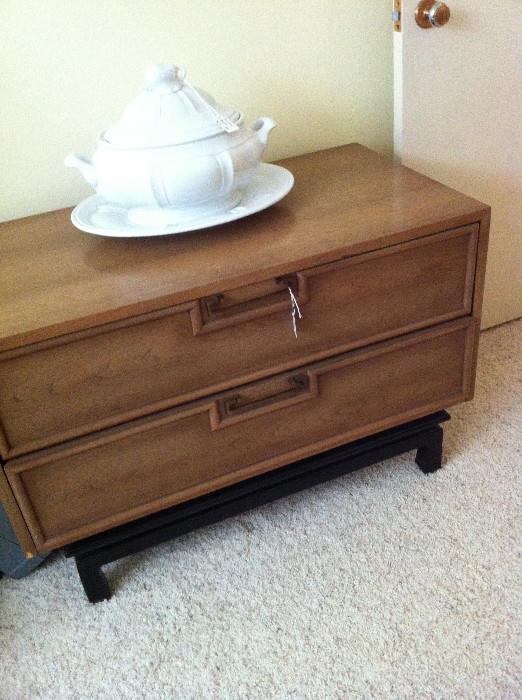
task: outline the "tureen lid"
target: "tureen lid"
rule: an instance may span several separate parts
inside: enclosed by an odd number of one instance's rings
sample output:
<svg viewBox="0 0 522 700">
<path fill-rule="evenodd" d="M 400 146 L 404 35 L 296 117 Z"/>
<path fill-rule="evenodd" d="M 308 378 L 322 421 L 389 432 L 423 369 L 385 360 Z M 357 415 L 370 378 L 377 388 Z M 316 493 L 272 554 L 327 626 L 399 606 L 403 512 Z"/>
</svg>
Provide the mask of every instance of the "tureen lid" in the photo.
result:
<svg viewBox="0 0 522 700">
<path fill-rule="evenodd" d="M 145 87 L 140 94 L 131 101 L 124 111 L 120 120 L 103 134 L 103 140 L 117 147 L 129 148 L 166 146 L 189 142 L 237 129 L 242 119 L 242 114 L 235 109 L 227 109 L 217 104 L 209 94 L 187 83 L 184 70 L 168 63 L 149 66 L 145 72 Z"/>
</svg>

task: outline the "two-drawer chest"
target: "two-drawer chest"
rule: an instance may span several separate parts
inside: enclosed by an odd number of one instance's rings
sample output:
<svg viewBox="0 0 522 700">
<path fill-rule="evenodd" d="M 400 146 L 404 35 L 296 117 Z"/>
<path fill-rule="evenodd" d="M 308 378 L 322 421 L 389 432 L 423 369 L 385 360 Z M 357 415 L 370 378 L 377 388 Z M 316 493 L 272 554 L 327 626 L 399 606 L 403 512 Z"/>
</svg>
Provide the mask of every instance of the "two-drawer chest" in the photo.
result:
<svg viewBox="0 0 522 700">
<path fill-rule="evenodd" d="M 288 159 L 284 163 L 295 175 L 295 187 L 284 200 L 264 212 L 217 228 L 173 236 L 132 239 L 108 239 L 82 233 L 71 225 L 67 209 L 0 224 L 0 495 L 20 541 L 28 553 L 43 552 L 66 545 L 311 456 L 470 399 L 473 393 L 490 212 L 488 207 L 355 144 Z M 294 333 L 291 314 L 292 293 L 302 312 Z"/>
</svg>

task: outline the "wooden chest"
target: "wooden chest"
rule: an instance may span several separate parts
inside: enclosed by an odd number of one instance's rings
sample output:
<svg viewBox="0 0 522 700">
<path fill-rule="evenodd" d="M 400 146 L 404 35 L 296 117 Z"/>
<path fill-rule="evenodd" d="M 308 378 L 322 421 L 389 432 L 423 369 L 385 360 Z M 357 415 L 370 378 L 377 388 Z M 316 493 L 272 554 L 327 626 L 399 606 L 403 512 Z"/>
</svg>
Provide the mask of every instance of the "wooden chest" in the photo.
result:
<svg viewBox="0 0 522 700">
<path fill-rule="evenodd" d="M 0 225 L 0 446 L 2 461 L 0 496 L 26 552 L 43 552 L 322 451 L 471 398 L 473 393 L 490 208 L 355 144 L 290 159 L 283 163 L 295 174 L 295 189 L 281 203 L 257 215 L 217 228 L 182 235 L 141 239 L 103 239 L 76 231 L 70 222 L 68 209 Z M 302 313 L 295 338 L 291 324 L 289 287 L 297 299 Z"/>
</svg>

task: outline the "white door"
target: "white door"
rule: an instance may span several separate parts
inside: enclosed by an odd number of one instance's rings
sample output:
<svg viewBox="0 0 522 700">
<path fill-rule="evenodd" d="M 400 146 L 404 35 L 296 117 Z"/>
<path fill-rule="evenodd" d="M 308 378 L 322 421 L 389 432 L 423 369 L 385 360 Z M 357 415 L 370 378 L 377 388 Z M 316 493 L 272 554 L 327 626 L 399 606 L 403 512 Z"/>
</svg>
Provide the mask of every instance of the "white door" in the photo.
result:
<svg viewBox="0 0 522 700">
<path fill-rule="evenodd" d="M 444 26 L 421 29 L 415 21 L 416 0 L 402 0 L 402 32 L 394 32 L 395 72 L 395 150 L 402 163 L 492 206 L 492 219 L 485 290 L 483 326 L 488 327 L 522 315 L 522 0 L 446 0 L 452 16 Z"/>
</svg>

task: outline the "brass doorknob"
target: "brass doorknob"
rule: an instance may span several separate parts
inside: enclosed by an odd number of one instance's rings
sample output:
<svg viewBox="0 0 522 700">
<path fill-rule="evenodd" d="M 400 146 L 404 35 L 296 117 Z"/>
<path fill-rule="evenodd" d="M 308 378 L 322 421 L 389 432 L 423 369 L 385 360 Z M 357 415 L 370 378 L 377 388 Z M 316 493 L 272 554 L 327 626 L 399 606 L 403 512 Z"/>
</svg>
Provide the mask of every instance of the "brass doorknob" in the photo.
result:
<svg viewBox="0 0 522 700">
<path fill-rule="evenodd" d="M 421 0 L 418 4 L 415 13 L 415 18 L 418 25 L 422 28 L 428 29 L 432 27 L 440 27 L 446 24 L 450 18 L 450 9 L 445 3 L 437 0 Z"/>
</svg>

